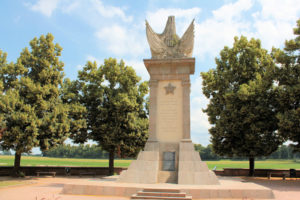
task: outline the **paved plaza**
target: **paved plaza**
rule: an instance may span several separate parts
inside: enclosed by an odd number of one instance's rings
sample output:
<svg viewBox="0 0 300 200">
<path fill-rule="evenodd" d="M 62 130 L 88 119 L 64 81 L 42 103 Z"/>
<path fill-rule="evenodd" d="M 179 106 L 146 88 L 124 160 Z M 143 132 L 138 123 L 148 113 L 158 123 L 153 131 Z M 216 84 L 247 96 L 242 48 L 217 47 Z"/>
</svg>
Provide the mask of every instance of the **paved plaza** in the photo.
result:
<svg viewBox="0 0 300 200">
<path fill-rule="evenodd" d="M 61 194 L 62 189 L 64 184 L 83 182 L 89 181 L 94 182 L 100 181 L 101 177 L 92 178 L 90 177 L 81 178 L 77 177 L 39 177 L 41 178 L 33 177 L 28 177 L 25 179 L 14 179 L 7 177 L 0 177 L 0 181 L 9 180 L 15 181 L 16 180 L 20 180 L 20 185 L 14 186 L 0 187 L 0 200 L 97 200 L 128 200 L 129 198 L 122 197 L 116 196 L 98 196 L 76 195 L 65 195 Z M 300 179 L 297 180 L 293 179 L 288 179 L 284 181 L 279 178 L 272 178 L 272 180 L 268 180 L 267 178 L 244 178 L 244 181 L 255 183 L 262 186 L 272 189 L 274 193 L 276 200 L 299 200 L 300 196 Z"/>
</svg>

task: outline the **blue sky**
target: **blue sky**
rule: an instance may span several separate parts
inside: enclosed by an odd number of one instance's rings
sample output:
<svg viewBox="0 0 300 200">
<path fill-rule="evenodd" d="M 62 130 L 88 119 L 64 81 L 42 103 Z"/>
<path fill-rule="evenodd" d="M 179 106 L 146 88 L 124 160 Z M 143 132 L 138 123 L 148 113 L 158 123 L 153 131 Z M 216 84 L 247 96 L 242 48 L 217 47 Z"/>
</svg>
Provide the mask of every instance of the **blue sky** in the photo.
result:
<svg viewBox="0 0 300 200">
<path fill-rule="evenodd" d="M 263 48 L 270 50 L 272 46 L 283 48 L 284 40 L 293 38 L 292 30 L 300 16 L 300 0 L 239 0 L 235 1 L 227 0 L 145 0 L 141 1 L 136 0 L 17 0 L 0 0 L 0 49 L 8 54 L 8 61 L 15 61 L 24 47 L 29 46 L 29 41 L 43 34 L 52 33 L 55 38 L 55 42 L 60 44 L 63 48 L 61 59 L 65 64 L 65 76 L 76 80 L 78 70 L 82 68 L 88 60 L 96 60 L 100 65 L 105 58 L 112 57 L 124 60 L 126 64 L 132 66 L 145 81 L 149 78 L 142 59 L 151 57 L 145 33 L 145 19 L 147 19 L 154 31 L 158 33 L 163 31 L 168 15 L 175 15 L 177 34 L 181 37 L 183 33 L 192 20 L 195 19 L 195 41 L 193 54 L 196 59 L 196 72 L 191 78 L 192 89 L 191 96 L 191 133 L 193 142 L 205 145 L 209 143 L 209 135 L 208 130 L 210 126 L 207 120 L 207 116 L 201 111 L 209 101 L 202 95 L 200 72 L 208 70 L 215 67 L 214 59 L 225 45 L 232 46 L 234 36 L 244 35 L 261 39 Z"/>
</svg>

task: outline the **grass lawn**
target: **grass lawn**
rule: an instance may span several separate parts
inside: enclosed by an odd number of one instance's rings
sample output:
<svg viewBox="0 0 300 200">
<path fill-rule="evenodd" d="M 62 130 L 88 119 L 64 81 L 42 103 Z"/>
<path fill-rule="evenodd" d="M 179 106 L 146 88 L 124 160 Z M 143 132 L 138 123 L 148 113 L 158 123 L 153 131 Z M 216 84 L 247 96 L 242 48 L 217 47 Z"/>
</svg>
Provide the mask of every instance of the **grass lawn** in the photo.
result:
<svg viewBox="0 0 300 200">
<path fill-rule="evenodd" d="M 26 156 L 22 156 L 21 159 L 21 166 L 67 166 L 98 167 L 108 167 L 108 160 L 106 159 L 82 159 L 62 158 L 56 158 L 42 157 Z M 0 155 L 0 166 L 13 166 L 14 162 L 14 156 L 8 156 Z M 127 167 L 131 164 L 131 160 L 115 160 L 115 167 Z"/>
<path fill-rule="evenodd" d="M 296 162 L 292 160 L 264 160 L 262 161 L 255 161 L 255 168 L 258 169 L 289 169 L 291 168 L 296 169 L 300 169 L 300 162 Z M 220 170 L 224 168 L 249 168 L 249 161 L 241 161 L 225 160 L 222 160 L 218 161 L 206 161 L 207 164 L 210 169 L 212 169 L 216 166 L 217 166 L 217 170 Z"/>
<path fill-rule="evenodd" d="M 82 159 L 60 158 L 36 157 L 26 156 L 22 156 L 21 161 L 21 166 L 75 166 L 98 167 L 108 167 L 108 159 Z M 292 168 L 296 169 L 300 169 L 300 162 L 295 162 L 292 160 L 265 160 L 263 161 L 255 161 L 255 168 L 279 169 L 288 169 Z M 221 161 L 206 161 L 209 168 L 212 169 L 216 166 L 220 170 L 224 168 L 248 168 L 249 164 L 248 161 L 219 160 Z M 14 156 L 6 156 L 0 155 L 0 166 L 13 166 L 14 160 Z M 115 167 L 128 167 L 132 160 L 115 160 Z"/>
</svg>

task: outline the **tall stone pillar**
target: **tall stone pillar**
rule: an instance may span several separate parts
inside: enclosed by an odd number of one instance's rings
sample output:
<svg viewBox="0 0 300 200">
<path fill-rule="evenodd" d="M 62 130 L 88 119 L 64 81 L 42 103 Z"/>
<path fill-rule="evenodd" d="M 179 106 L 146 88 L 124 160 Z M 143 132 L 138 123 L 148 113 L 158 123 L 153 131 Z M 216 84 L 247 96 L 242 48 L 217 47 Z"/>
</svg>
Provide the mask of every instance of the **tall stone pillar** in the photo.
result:
<svg viewBox="0 0 300 200">
<path fill-rule="evenodd" d="M 150 96 L 149 137 L 144 149 L 144 151 L 140 152 L 136 160 L 132 162 L 127 171 L 124 172 L 120 175 L 119 182 L 145 183 L 167 183 L 190 184 L 219 184 L 215 174 L 208 169 L 206 164 L 200 160 L 199 153 L 194 150 L 194 146 L 191 140 L 190 131 L 190 75 L 195 73 L 195 58 L 191 58 L 193 46 L 193 35 L 194 27 L 192 23 L 179 41 L 176 34 L 174 17 L 169 17 L 165 30 L 162 34 L 158 34 L 154 33 L 146 21 L 147 37 L 152 55 L 152 59 L 144 59 L 144 63 L 150 75 Z"/>
<path fill-rule="evenodd" d="M 156 122 L 157 114 L 157 100 L 158 84 L 158 80 L 152 79 L 149 81 L 150 93 L 150 98 L 149 113 L 150 111 L 149 118 L 149 135 L 148 140 L 146 144 L 145 149 L 146 151 L 157 150 L 158 150 L 157 131 L 156 133 L 157 126 Z"/>
<path fill-rule="evenodd" d="M 190 132 L 190 86 L 191 86 L 190 82 L 190 78 L 188 77 L 187 79 L 183 80 L 182 79 L 183 95 L 183 108 L 184 112 L 183 117 L 183 140 L 187 141 L 191 141 Z"/>
</svg>

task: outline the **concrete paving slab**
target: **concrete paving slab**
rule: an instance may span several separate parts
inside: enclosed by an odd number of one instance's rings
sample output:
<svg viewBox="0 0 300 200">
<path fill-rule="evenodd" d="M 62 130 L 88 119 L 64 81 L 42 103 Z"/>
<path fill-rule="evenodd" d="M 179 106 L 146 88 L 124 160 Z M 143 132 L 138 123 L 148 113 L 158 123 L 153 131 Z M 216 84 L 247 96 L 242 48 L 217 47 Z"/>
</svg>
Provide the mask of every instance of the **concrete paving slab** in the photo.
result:
<svg viewBox="0 0 300 200">
<path fill-rule="evenodd" d="M 0 200 L 69 200 L 129 200 L 129 197 L 123 197 L 119 196 L 120 194 L 116 193 L 115 196 L 83 195 L 66 195 L 61 193 L 63 188 L 64 184 L 74 183 L 89 182 L 95 182 L 95 184 L 100 180 L 108 182 L 112 182 L 116 178 L 108 177 L 107 178 L 99 177 L 92 178 L 86 177 L 82 178 L 76 177 L 42 177 L 38 178 L 34 177 L 29 177 L 26 179 L 22 179 L 22 180 L 29 183 L 16 186 L 0 187 Z M 224 177 L 221 179 L 228 180 L 237 180 L 256 184 L 267 188 L 273 190 L 275 198 L 274 200 L 299 200 L 300 196 L 300 179 L 291 179 L 287 178 L 284 182 L 281 178 L 272 178 L 272 180 L 268 180 L 267 178 L 236 178 Z M 0 177 L 0 181 L 13 180 L 21 180 L 7 177 Z M 240 195 L 241 191 L 235 190 L 237 191 L 232 192 L 233 197 L 235 194 Z M 245 198 L 242 200 L 257 200 L 254 198 Z M 201 191 L 206 195 L 212 191 Z M 229 198 L 225 200 L 232 200 L 237 198 Z M 217 199 L 209 199 L 212 200 L 220 200 L 219 198 Z M 194 196 L 192 200 L 197 200 Z M 203 200 L 209 200 L 207 199 L 200 199 Z M 266 199 L 259 199 L 262 200 L 268 200 Z"/>
<path fill-rule="evenodd" d="M 185 185 L 164 183 L 156 184 L 148 184 L 126 183 L 122 183 L 114 181 L 109 181 L 100 179 L 98 180 L 85 180 L 78 183 L 73 183 L 65 184 L 63 188 L 62 193 L 72 195 L 74 194 L 79 195 L 92 195 L 88 191 L 96 190 L 98 195 L 117 195 L 128 197 L 146 188 L 160 189 L 179 189 L 183 192 L 187 192 L 187 195 L 191 195 L 194 199 L 210 199 L 215 198 L 222 199 L 226 198 L 227 199 L 233 198 L 240 199 L 244 198 L 261 199 L 274 199 L 273 193 L 271 189 L 258 184 L 243 180 L 239 178 L 223 178 L 225 177 L 219 179 L 220 185 Z M 93 188 L 92 190 L 87 188 Z"/>
</svg>

